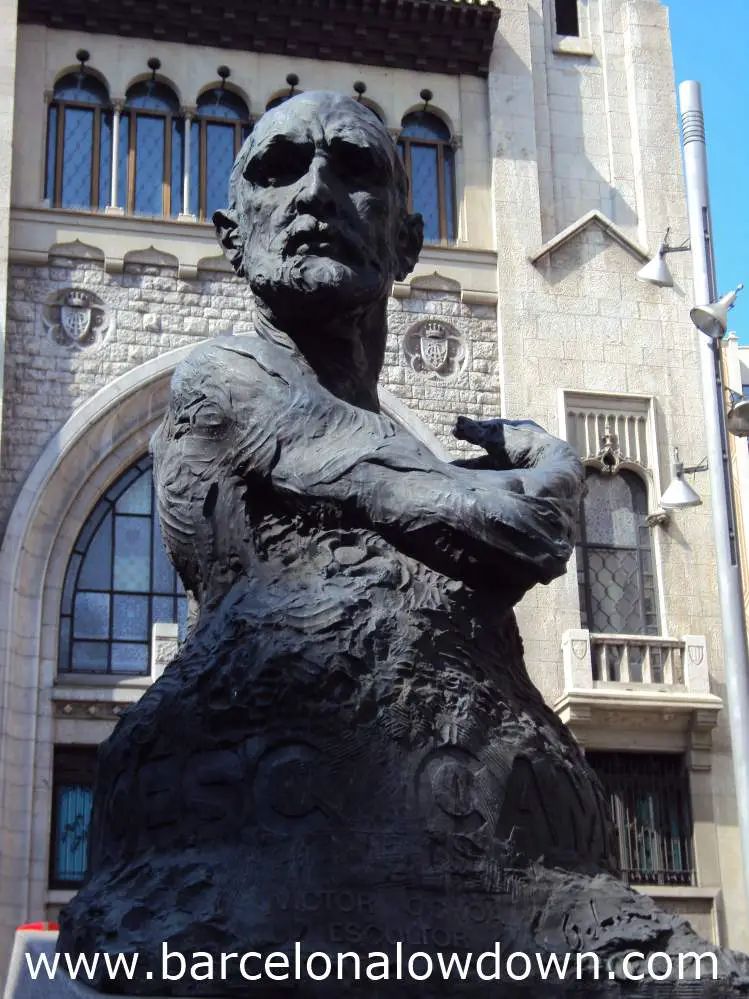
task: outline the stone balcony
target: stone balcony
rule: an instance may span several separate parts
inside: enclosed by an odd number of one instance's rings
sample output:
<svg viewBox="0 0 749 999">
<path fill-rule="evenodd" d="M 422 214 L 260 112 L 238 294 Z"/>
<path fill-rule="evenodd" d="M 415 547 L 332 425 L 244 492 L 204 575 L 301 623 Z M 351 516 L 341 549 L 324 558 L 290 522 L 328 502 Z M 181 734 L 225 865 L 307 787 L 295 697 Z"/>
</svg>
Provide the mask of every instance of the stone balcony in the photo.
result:
<svg viewBox="0 0 749 999">
<path fill-rule="evenodd" d="M 593 634 L 584 628 L 564 632 L 562 645 L 564 676 L 564 692 L 554 705 L 554 709 L 584 747 L 594 749 L 688 752 L 690 769 L 709 769 L 712 734 L 724 702 L 711 691 L 705 636 L 684 636 L 678 639 L 639 635 Z"/>
</svg>

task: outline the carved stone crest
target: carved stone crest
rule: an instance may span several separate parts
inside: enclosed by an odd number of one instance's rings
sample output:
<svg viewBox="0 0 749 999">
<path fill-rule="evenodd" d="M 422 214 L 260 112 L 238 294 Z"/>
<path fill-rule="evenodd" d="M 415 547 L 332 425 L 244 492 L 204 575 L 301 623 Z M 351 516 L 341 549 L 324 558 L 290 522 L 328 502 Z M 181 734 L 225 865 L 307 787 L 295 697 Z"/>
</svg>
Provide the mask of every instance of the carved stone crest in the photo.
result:
<svg viewBox="0 0 749 999">
<path fill-rule="evenodd" d="M 43 314 L 44 323 L 57 343 L 80 349 L 102 343 L 109 329 L 110 321 L 108 311 L 98 297 L 90 291 L 76 288 L 68 288 L 53 293 L 45 304 Z"/>
<path fill-rule="evenodd" d="M 443 321 L 430 319 L 419 322 L 408 330 L 404 338 L 404 350 L 409 365 L 415 372 L 447 377 L 456 374 L 462 367 L 466 355 L 465 338 L 455 327 Z"/>
</svg>

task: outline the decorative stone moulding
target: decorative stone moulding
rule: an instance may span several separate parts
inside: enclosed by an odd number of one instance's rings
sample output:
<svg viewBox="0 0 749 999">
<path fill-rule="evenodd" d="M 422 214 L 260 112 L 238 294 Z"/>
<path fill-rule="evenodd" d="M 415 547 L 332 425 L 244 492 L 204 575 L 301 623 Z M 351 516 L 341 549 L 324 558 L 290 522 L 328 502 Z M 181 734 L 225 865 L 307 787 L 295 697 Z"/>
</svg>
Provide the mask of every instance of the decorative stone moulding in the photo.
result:
<svg viewBox="0 0 749 999">
<path fill-rule="evenodd" d="M 75 350 L 99 347 L 107 340 L 112 325 L 110 313 L 100 298 L 88 289 L 69 287 L 55 292 L 48 296 L 43 308 L 43 320 L 46 327 L 56 342 Z"/>
<path fill-rule="evenodd" d="M 464 368 L 467 355 L 467 348 L 464 335 L 449 323 L 434 318 L 415 323 L 404 335 L 404 351 L 407 362 L 415 373 L 444 378 L 455 376 Z"/>
</svg>

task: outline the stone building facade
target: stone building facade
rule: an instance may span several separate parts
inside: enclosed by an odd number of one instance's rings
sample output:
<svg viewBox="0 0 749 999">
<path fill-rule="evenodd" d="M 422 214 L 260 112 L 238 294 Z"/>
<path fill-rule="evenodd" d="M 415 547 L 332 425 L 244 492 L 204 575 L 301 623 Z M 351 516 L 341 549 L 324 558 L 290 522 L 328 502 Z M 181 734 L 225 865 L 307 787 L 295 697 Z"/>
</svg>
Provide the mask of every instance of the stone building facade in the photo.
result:
<svg viewBox="0 0 749 999">
<path fill-rule="evenodd" d="M 158 585 L 156 547 L 136 561 L 141 529 L 158 541 L 146 495 L 148 441 L 162 414 L 174 365 L 201 339 L 251 327 L 252 297 L 219 255 L 207 214 L 214 146 L 201 116 L 220 125 L 217 107 L 229 92 L 243 129 L 288 91 L 326 89 L 363 95 L 408 155 L 415 203 L 429 211 L 428 241 L 414 274 L 393 289 L 382 390 L 383 407 L 445 457 L 462 450 L 450 433 L 455 416 L 529 418 L 575 443 L 589 468 L 589 491 L 577 553 L 566 576 L 529 594 L 518 610 L 531 676 L 589 753 L 612 797 L 625 876 L 721 944 L 749 949 L 724 692 L 710 504 L 669 516 L 658 506 L 674 445 L 690 463 L 705 452 L 696 333 L 687 316 L 691 293 L 687 254 L 674 261 L 674 290 L 637 283 L 636 274 L 668 228 L 687 233 L 667 10 L 658 0 L 502 0 L 500 5 L 469 0 L 402 0 L 397 18 L 382 0 L 352 22 L 348 2 L 293 15 L 291 0 L 277 4 L 291 18 L 282 31 L 257 18 L 252 41 L 236 29 L 228 4 L 186 18 L 182 0 L 165 0 L 158 30 L 137 3 L 99 21 L 66 1 L 10 0 L 0 80 L 0 129 L 12 120 L 12 143 L 0 144 L 0 295 L 6 296 L 0 475 L 0 927 L 5 948 L 15 925 L 29 918 L 53 918 L 83 873 L 93 749 L 160 671 L 177 641 L 185 603 L 174 580 Z M 140 115 L 159 114 L 157 98 L 166 102 L 160 214 L 138 177 Z M 84 171 L 88 187 L 82 205 L 64 193 Z M 90 141 L 83 168 L 72 151 Z M 131 583 L 145 565 L 149 584 Z M 101 568 L 109 583 L 91 582 Z"/>
</svg>

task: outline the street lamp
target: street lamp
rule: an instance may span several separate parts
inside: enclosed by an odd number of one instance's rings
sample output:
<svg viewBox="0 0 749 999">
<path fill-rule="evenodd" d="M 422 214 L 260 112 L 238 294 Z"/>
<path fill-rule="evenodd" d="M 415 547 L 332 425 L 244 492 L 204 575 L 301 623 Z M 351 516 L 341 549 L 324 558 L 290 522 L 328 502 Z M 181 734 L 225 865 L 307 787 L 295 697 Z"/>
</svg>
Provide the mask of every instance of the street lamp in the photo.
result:
<svg viewBox="0 0 749 999">
<path fill-rule="evenodd" d="M 637 280 L 660 287 L 673 287 L 673 278 L 664 258 L 669 253 L 690 251 L 688 239 L 678 246 L 669 245 L 668 240 L 670 232 L 670 226 L 666 231 L 662 242 L 656 254 L 639 270 L 635 276 Z"/>
<path fill-rule="evenodd" d="M 705 335 L 700 338 L 699 351 L 705 416 L 708 469 L 710 473 L 719 598 L 722 629 L 727 708 L 729 720 L 745 893 L 749 905 L 749 656 L 736 531 L 736 519 L 728 454 L 728 444 L 720 354 L 720 340 L 726 331 L 728 310 L 735 299 L 735 291 L 717 301 L 708 187 L 704 121 L 699 83 L 689 80 L 679 86 L 685 174 L 695 301 L 699 303 L 690 314 L 693 322 Z"/>
</svg>

